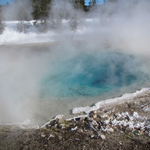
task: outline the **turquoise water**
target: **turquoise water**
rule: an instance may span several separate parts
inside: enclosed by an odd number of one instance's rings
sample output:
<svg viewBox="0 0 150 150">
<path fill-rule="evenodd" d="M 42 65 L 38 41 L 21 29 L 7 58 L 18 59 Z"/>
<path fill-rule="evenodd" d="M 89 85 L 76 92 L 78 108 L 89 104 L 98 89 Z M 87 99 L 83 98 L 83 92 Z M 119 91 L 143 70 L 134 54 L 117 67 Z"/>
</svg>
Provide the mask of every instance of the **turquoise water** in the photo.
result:
<svg viewBox="0 0 150 150">
<path fill-rule="evenodd" d="M 143 67 L 142 63 L 139 59 L 132 55 L 125 54 L 114 52 L 105 52 L 87 53 L 83 52 L 85 53 L 80 53 L 70 57 L 64 56 L 62 59 L 54 61 L 53 64 L 48 65 L 49 72 L 44 77 L 41 82 L 41 91 L 40 95 L 42 99 L 43 97 L 66 98 L 77 98 L 94 96 L 98 96 L 111 91 L 119 89 L 123 87 L 127 88 L 131 85 L 136 84 L 141 82 L 145 83 L 149 76 L 143 71 Z"/>
</svg>

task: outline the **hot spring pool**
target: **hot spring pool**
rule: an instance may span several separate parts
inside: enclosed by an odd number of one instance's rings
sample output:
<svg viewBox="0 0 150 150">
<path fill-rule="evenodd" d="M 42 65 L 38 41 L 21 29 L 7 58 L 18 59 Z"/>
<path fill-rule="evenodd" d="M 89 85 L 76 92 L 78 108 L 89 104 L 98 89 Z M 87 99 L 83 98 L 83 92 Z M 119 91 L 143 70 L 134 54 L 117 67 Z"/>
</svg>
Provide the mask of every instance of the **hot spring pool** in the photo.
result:
<svg viewBox="0 0 150 150">
<path fill-rule="evenodd" d="M 107 93 L 111 91 L 111 92 L 116 91 L 122 88 L 129 88 L 130 86 L 137 85 L 145 83 L 150 78 L 143 70 L 143 64 L 136 57 L 132 55 L 115 52 L 108 52 L 100 51 L 102 52 L 90 53 L 83 53 L 77 54 L 72 57 L 66 57 L 59 60 L 54 61 L 52 67 L 50 63 L 51 68 L 49 73 L 41 80 L 41 92 L 40 94 L 41 98 L 48 97 L 67 99 L 73 98 L 91 97 L 100 96 Z"/>
<path fill-rule="evenodd" d="M 82 47 L 77 49 L 74 47 L 69 47 L 58 45 L 59 46 L 54 46 L 49 50 L 49 46 L 45 49 L 41 49 L 41 47 L 36 47 L 32 46 L 28 48 L 27 46 L 1 47 L 3 50 L 0 51 L 0 74 L 1 78 L 0 83 L 0 123 L 5 123 L 23 121 L 30 118 L 32 124 L 42 124 L 59 114 L 64 114 L 65 118 L 72 117 L 71 110 L 76 107 L 89 106 L 99 101 L 114 97 L 118 97 L 127 92 L 133 92 L 144 87 L 149 87 L 149 62 L 141 57 L 124 53 L 117 52 L 109 50 L 86 50 Z"/>
</svg>

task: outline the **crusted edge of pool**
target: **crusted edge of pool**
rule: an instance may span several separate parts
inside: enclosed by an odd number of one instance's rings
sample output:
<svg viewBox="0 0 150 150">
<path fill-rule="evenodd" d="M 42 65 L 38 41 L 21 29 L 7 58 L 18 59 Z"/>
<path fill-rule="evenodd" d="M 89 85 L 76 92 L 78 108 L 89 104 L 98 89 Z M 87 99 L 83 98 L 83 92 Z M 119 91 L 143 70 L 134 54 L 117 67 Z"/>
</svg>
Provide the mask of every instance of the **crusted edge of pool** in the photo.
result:
<svg viewBox="0 0 150 150">
<path fill-rule="evenodd" d="M 92 111 L 98 110 L 98 109 L 106 107 L 113 106 L 127 102 L 129 102 L 133 101 L 134 98 L 142 96 L 146 94 L 147 92 L 150 93 L 150 88 L 142 88 L 142 89 L 137 91 L 133 93 L 126 93 L 124 94 L 120 97 L 109 99 L 103 100 L 98 102 L 93 105 L 95 106 L 89 107 L 90 106 L 82 107 L 77 107 L 73 109 L 72 110 L 72 114 L 79 114 L 83 112 L 87 114 L 91 112 Z"/>
</svg>

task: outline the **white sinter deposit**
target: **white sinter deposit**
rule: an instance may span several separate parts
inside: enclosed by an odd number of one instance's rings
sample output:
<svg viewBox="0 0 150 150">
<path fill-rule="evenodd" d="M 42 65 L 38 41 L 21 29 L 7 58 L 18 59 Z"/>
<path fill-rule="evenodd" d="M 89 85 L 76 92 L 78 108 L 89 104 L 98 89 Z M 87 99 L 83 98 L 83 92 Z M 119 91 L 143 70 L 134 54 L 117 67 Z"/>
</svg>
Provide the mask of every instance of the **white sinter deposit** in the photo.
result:
<svg viewBox="0 0 150 150">
<path fill-rule="evenodd" d="M 95 105 L 91 107 L 88 106 L 84 107 L 78 107 L 73 109 L 72 112 L 74 114 L 78 114 L 82 112 L 84 112 L 88 114 L 89 113 L 92 111 L 98 110 L 98 109 L 106 107 L 111 105 L 120 104 L 125 102 L 129 102 L 133 100 L 135 98 L 141 96 L 139 95 L 144 95 L 147 93 L 145 92 L 150 92 L 150 88 L 144 88 L 139 91 L 134 92 L 136 93 L 127 93 L 122 96 L 117 98 L 104 100 L 99 102 L 95 103 Z"/>
</svg>

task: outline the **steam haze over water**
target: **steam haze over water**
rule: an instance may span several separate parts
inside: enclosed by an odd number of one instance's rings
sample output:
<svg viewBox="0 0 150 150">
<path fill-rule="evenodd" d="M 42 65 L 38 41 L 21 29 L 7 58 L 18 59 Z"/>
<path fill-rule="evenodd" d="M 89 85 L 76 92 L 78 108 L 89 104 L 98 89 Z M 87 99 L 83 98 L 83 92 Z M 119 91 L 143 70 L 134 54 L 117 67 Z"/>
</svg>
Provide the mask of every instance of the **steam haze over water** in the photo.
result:
<svg viewBox="0 0 150 150">
<path fill-rule="evenodd" d="M 26 119 L 30 119 L 32 124 L 41 124 L 59 114 L 63 114 L 69 117 L 70 110 L 75 107 L 91 105 L 98 101 L 113 97 L 118 96 L 127 92 L 132 92 L 145 87 L 149 86 L 150 64 L 149 58 L 150 50 L 150 20 L 149 16 L 150 10 L 150 2 L 144 0 L 136 4 L 124 1 L 117 3 L 108 4 L 85 14 L 84 13 L 73 9 L 70 3 L 63 10 L 60 4 L 64 2 L 57 1 L 52 10 L 53 17 L 49 18 L 49 22 L 52 19 L 57 20 L 59 17 L 55 10 L 58 10 L 64 14 L 71 11 L 70 16 L 66 19 L 63 18 L 62 23 L 54 29 L 52 29 L 46 33 L 40 33 L 33 27 L 33 21 L 30 21 L 31 25 L 29 29 L 24 33 L 19 33 L 16 29 L 16 22 L 11 21 L 5 21 L 6 25 L 6 29 L 0 36 L 0 108 L 0 123 L 23 121 Z M 70 23 L 75 15 L 78 25 L 76 30 L 72 30 Z M 7 20 L 8 14 L 4 11 L 4 18 Z M 48 43 L 56 41 L 58 43 L 52 44 Z M 14 11 L 13 15 L 16 15 Z M 12 9 L 14 10 L 14 5 Z"/>
</svg>

